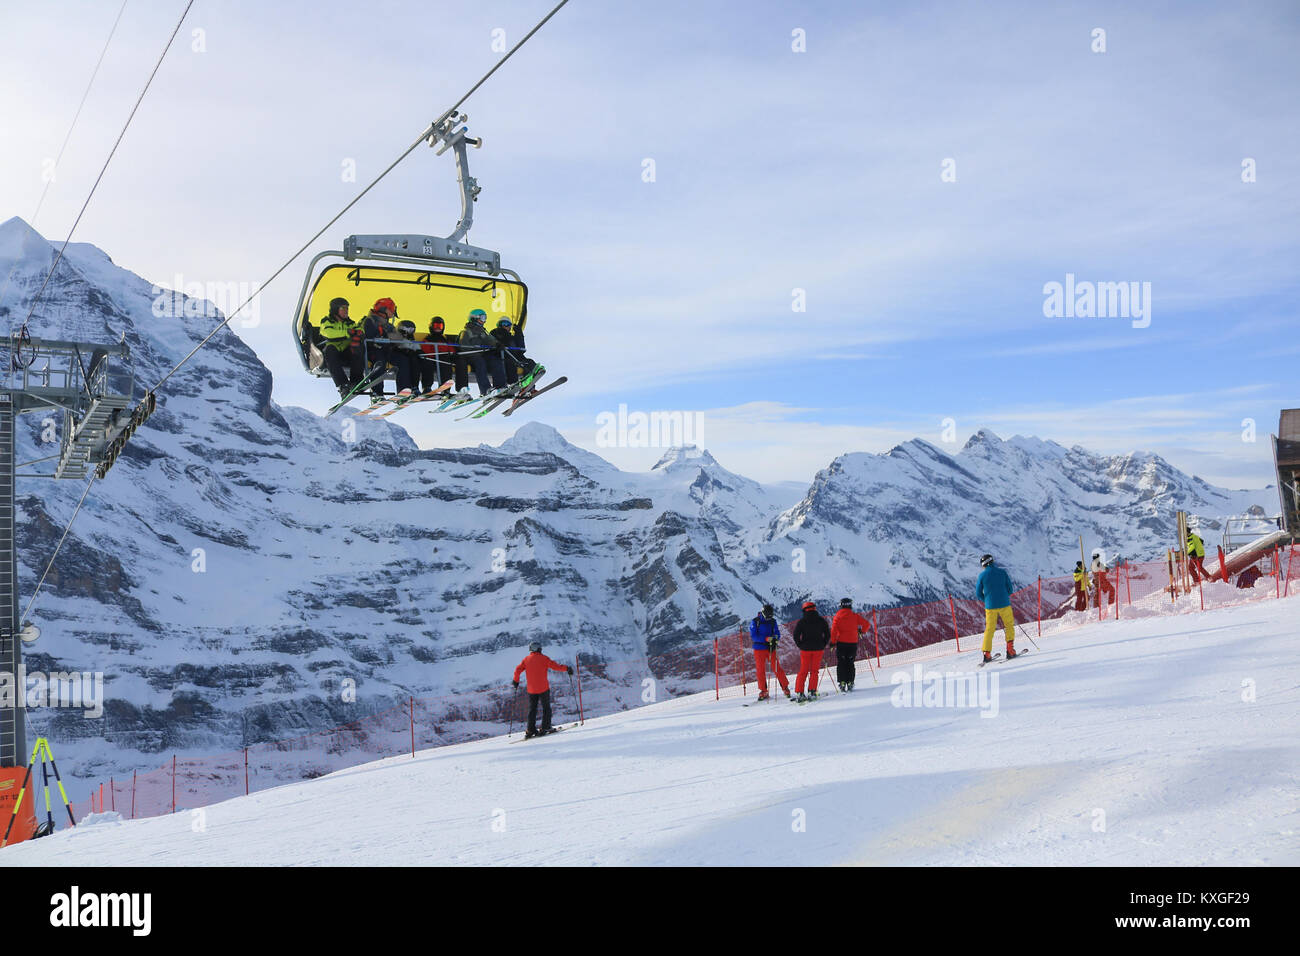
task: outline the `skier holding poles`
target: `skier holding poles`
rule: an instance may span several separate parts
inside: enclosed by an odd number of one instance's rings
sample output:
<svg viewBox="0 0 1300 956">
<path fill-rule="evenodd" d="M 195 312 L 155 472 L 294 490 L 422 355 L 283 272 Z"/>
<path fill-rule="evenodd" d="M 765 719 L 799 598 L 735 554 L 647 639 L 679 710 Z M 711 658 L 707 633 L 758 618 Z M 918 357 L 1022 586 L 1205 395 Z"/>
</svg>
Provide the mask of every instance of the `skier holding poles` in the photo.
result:
<svg viewBox="0 0 1300 956">
<path fill-rule="evenodd" d="M 833 617 L 830 629 L 830 643 L 835 646 L 837 665 L 837 683 L 841 691 L 852 691 L 856 673 L 855 664 L 857 653 L 857 643 L 861 634 L 870 630 L 870 621 L 853 611 L 851 598 L 841 598 L 839 609 Z"/>
<path fill-rule="evenodd" d="M 982 646 L 984 664 L 992 660 L 991 652 L 993 637 L 1000 618 L 1005 634 L 1007 659 L 1017 656 L 1014 646 L 1015 631 L 1013 610 L 1010 605 L 1010 596 L 1013 589 L 1008 573 L 995 564 L 991 554 L 983 554 L 980 562 L 983 569 L 977 581 L 976 596 L 984 602 L 986 617 L 986 629 Z"/>
<path fill-rule="evenodd" d="M 760 614 L 750 622 L 750 637 L 755 660 L 757 681 L 759 685 L 758 701 L 768 699 L 767 678 L 767 665 L 770 657 L 773 672 L 787 698 L 791 696 L 787 677 L 782 668 L 776 652 L 780 633 L 779 625 L 774 619 L 774 607 L 765 603 Z"/>
<path fill-rule="evenodd" d="M 554 732 L 551 725 L 552 717 L 548 670 L 561 671 L 572 674 L 572 667 L 558 663 L 542 653 L 542 644 L 535 640 L 529 644 L 529 653 L 514 670 L 513 686 L 518 689 L 520 673 L 527 672 L 526 688 L 529 695 L 529 713 L 525 739 Z M 542 709 L 542 728 L 538 730 L 536 721 L 539 702 Z"/>
</svg>

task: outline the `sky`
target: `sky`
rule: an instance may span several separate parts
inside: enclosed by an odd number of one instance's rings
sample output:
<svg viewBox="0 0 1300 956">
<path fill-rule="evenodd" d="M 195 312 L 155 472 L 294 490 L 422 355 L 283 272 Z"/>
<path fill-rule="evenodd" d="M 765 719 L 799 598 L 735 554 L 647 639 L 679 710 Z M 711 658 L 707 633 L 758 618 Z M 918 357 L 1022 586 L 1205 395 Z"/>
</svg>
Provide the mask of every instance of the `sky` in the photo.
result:
<svg viewBox="0 0 1300 956">
<path fill-rule="evenodd" d="M 1300 125 L 1296 121 L 1300 11 L 1292 4 L 909 4 L 572 1 L 466 104 L 471 132 L 485 142 L 469 159 L 482 189 L 470 242 L 495 249 L 529 284 L 528 353 L 570 382 L 512 417 L 461 423 L 412 411 L 395 417 L 424 448 L 500 443 L 524 421 L 541 420 L 623 468 L 648 469 L 665 449 L 632 446 L 600 425 L 618 412 L 682 412 L 695 438 L 728 468 L 763 481 L 807 481 L 836 456 L 922 437 L 954 452 L 980 427 L 1118 454 L 1147 449 L 1218 485 L 1259 488 L 1274 481 L 1269 441 L 1280 408 L 1297 406 Z M 347 4 L 196 0 L 74 235 L 157 284 L 257 288 L 501 56 L 554 4 L 548 0 Z M 18 214 L 55 242 L 64 238 L 185 5 L 179 0 L 0 2 L 0 221 Z M 303 373 L 289 327 L 311 252 L 338 248 L 349 233 L 450 233 L 460 213 L 453 158 L 421 146 L 266 289 L 233 326 L 274 373 L 276 401 L 323 411 L 336 399 L 331 383 Z M 1134 283 L 1143 315 L 1049 314 L 1050 283 Z M 68 130 L 120 9 L 122 14 L 74 129 Z"/>
</svg>

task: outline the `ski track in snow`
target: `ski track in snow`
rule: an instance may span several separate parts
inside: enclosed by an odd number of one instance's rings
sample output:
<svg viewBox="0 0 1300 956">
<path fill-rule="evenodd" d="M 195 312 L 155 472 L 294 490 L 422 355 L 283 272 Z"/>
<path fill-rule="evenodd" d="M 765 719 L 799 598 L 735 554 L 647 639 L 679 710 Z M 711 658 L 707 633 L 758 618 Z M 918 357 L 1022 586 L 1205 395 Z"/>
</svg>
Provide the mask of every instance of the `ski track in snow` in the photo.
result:
<svg viewBox="0 0 1300 956">
<path fill-rule="evenodd" d="M 167 817 L 121 822 L 113 813 L 0 852 L 4 865 L 563 864 L 1295 865 L 1300 862 L 1300 665 L 1296 661 L 1297 597 L 1192 615 L 1100 623 L 1044 638 L 1028 658 L 984 670 L 998 679 L 998 716 L 984 719 L 977 709 L 891 707 L 892 675 L 911 672 L 911 665 L 886 668 L 854 692 L 794 708 L 783 699 L 746 709 L 741 698 L 684 697 L 588 722 L 557 737 L 512 748 L 500 737 L 397 757 Z M 924 662 L 926 672 L 975 672 L 975 654 Z M 1246 679 L 1255 681 L 1255 701 L 1243 700 Z"/>
</svg>

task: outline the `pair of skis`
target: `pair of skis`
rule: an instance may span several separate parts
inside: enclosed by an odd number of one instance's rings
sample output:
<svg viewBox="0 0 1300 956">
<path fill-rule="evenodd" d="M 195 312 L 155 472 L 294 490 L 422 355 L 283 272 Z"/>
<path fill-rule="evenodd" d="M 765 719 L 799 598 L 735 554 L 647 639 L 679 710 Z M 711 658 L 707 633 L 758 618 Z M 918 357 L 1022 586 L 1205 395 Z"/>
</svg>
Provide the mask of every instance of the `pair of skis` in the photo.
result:
<svg viewBox="0 0 1300 956">
<path fill-rule="evenodd" d="M 981 668 L 988 664 L 1004 660 L 1004 656 L 1002 652 L 997 652 L 988 661 L 981 660 L 977 666 Z M 1018 659 L 1026 655 L 1028 651 L 1023 649 L 1017 651 L 1013 659 Z"/>
<path fill-rule="evenodd" d="M 462 420 L 482 418 L 508 401 L 512 403 L 502 416 L 507 417 L 521 406 L 550 390 L 567 382 L 567 376 L 562 376 L 543 388 L 537 388 L 535 382 L 545 371 L 544 367 L 538 365 L 528 378 L 512 387 L 494 390 L 482 396 L 473 410 L 457 419 Z M 430 412 L 435 413 L 454 410 L 475 401 L 471 399 L 452 399 Z"/>
<path fill-rule="evenodd" d="M 540 737 L 549 736 L 559 732 L 565 729 L 563 726 L 555 726 L 545 733 L 540 732 L 532 736 L 525 736 L 519 739 L 520 740 L 509 741 L 509 743 L 514 744 L 520 743 Z"/>
</svg>

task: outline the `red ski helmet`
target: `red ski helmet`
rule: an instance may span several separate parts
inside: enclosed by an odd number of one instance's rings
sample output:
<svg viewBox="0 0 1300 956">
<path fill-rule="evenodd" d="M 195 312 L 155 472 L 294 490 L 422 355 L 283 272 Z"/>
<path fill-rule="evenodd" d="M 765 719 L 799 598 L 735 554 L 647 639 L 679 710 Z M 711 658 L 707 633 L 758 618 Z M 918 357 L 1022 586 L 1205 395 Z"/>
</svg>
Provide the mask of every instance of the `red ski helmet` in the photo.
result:
<svg viewBox="0 0 1300 956">
<path fill-rule="evenodd" d="M 816 605 L 814 601 L 808 600 L 802 606 L 803 611 L 816 611 Z"/>
<path fill-rule="evenodd" d="M 385 297 L 377 300 L 374 304 L 373 310 L 377 312 L 387 311 L 396 317 L 397 313 L 397 308 L 393 299 Z"/>
</svg>

